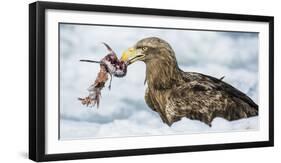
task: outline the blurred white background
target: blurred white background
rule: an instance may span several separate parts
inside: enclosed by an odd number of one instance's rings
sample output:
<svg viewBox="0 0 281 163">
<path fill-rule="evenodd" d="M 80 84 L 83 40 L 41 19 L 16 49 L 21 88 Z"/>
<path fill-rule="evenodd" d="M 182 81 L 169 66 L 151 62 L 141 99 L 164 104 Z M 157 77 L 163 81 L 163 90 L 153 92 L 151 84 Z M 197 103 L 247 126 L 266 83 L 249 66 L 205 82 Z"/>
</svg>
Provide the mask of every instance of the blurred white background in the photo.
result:
<svg viewBox="0 0 281 163">
<path fill-rule="evenodd" d="M 28 143 L 28 4 L 34 1 L 13 0 L 9 1 L 6 0 L 1 2 L 0 16 L 2 20 L 0 28 L 1 58 L 0 62 L 1 82 L 0 86 L 1 94 L 1 105 L 2 113 L 0 119 L 1 130 L 0 149 L 1 156 L 0 159 L 1 162 L 32 162 L 27 159 Z M 280 140 L 281 134 L 280 127 L 281 121 L 278 117 L 281 113 L 280 109 L 281 103 L 279 99 L 281 96 L 279 83 L 281 83 L 280 73 L 276 73 L 281 69 L 281 58 L 279 54 L 281 54 L 281 47 L 279 45 L 281 41 L 281 16 L 278 1 L 272 1 L 258 0 L 254 1 L 234 0 L 227 1 L 221 0 L 205 1 L 201 0 L 187 1 L 180 0 L 166 1 L 156 0 L 152 1 L 148 0 L 137 1 L 121 0 L 109 0 L 105 1 L 101 0 L 68 0 L 68 2 L 85 3 L 91 3 L 113 5 L 134 6 L 141 7 L 164 8 L 187 10 L 234 13 L 246 14 L 275 15 L 275 21 L 275 87 L 275 134 L 275 148 L 261 148 L 203 152 L 158 155 L 127 157 L 111 158 L 92 160 L 86 160 L 66 161 L 69 162 L 97 162 L 101 163 L 112 162 L 121 162 L 125 163 L 136 162 L 143 162 L 143 159 L 148 162 L 175 162 L 175 160 L 179 162 L 203 162 L 210 161 L 234 163 L 241 162 L 267 162 L 269 161 L 276 162 L 281 159 L 280 154 L 281 150 L 280 147 L 281 143 Z M 63 2 L 63 0 L 57 0 Z"/>
</svg>

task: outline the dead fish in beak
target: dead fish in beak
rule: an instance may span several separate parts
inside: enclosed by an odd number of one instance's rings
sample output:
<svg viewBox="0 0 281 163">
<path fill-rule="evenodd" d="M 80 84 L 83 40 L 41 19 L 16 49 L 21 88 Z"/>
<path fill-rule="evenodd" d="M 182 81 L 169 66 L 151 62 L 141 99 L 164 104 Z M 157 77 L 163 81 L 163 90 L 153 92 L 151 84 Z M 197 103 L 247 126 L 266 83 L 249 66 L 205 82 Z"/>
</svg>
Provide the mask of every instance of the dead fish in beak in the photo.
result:
<svg viewBox="0 0 281 163">
<path fill-rule="evenodd" d="M 109 52 L 106 56 L 99 61 L 89 60 L 81 60 L 79 61 L 85 62 L 96 63 L 100 64 L 100 70 L 98 74 L 94 83 L 88 88 L 89 94 L 87 97 L 83 98 L 78 98 L 82 103 L 83 105 L 90 106 L 95 106 L 96 103 L 99 108 L 99 104 L 101 95 L 101 91 L 105 85 L 108 79 L 108 74 L 109 74 L 111 78 L 110 77 L 109 89 L 111 88 L 112 76 L 118 77 L 120 78 L 125 76 L 127 72 L 127 64 L 123 61 L 119 60 L 116 54 L 108 44 L 104 43 L 103 43 Z"/>
</svg>

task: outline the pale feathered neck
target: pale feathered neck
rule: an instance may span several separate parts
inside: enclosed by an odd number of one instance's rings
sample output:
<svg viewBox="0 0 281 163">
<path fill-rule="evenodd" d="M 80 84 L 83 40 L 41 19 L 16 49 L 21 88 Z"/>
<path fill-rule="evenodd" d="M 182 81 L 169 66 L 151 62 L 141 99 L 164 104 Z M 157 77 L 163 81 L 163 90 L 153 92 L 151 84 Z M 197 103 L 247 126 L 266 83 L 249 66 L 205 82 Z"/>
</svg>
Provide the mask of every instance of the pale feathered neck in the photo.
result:
<svg viewBox="0 0 281 163">
<path fill-rule="evenodd" d="M 154 89 L 162 90 L 163 89 L 168 89 L 172 88 L 173 85 L 177 83 L 177 81 L 181 80 L 181 71 L 178 67 L 177 62 L 174 60 L 167 59 L 165 60 L 157 60 L 146 63 L 146 81 L 148 85 L 149 88 Z"/>
</svg>

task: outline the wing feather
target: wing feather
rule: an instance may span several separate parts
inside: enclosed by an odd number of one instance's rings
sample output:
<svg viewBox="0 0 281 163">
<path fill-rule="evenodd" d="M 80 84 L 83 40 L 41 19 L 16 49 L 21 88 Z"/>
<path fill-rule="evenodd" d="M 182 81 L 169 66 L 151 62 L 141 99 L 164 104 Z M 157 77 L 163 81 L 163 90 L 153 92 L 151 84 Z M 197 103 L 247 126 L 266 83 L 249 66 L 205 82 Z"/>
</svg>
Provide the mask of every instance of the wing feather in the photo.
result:
<svg viewBox="0 0 281 163">
<path fill-rule="evenodd" d="M 210 126 L 212 121 L 215 117 L 222 117 L 228 120 L 234 120 L 253 116 L 258 115 L 258 105 L 245 94 L 223 81 L 219 79 L 209 76 L 198 73 L 192 72 L 183 72 L 184 82 L 176 87 L 172 88 L 169 100 L 168 100 L 165 108 L 167 116 L 166 115 L 167 120 L 170 125 L 174 122 L 179 120 L 183 117 L 187 117 L 191 119 L 197 119 L 204 122 Z"/>
</svg>

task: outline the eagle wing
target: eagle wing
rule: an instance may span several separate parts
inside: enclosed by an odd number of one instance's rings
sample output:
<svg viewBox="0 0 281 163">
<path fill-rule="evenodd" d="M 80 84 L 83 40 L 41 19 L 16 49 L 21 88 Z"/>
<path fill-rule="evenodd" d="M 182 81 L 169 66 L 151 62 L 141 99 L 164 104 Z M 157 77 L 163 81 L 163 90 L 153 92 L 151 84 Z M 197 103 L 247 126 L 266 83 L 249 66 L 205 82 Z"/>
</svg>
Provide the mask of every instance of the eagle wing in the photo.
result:
<svg viewBox="0 0 281 163">
<path fill-rule="evenodd" d="M 161 97 L 166 99 L 166 103 L 165 107 L 157 106 L 157 103 L 149 93 L 146 93 L 146 101 L 149 105 L 153 109 L 158 112 L 161 111 L 160 115 L 163 121 L 169 125 L 179 120 L 183 117 L 199 120 L 211 126 L 212 120 L 216 117 L 222 117 L 228 120 L 236 120 L 241 118 L 245 118 L 253 116 L 258 115 L 258 105 L 253 101 L 245 94 L 220 79 L 209 76 L 203 74 L 192 72 L 182 72 L 183 79 L 180 83 L 176 83 L 170 90 L 166 90 L 170 93 L 162 93 L 165 97 Z"/>
</svg>

